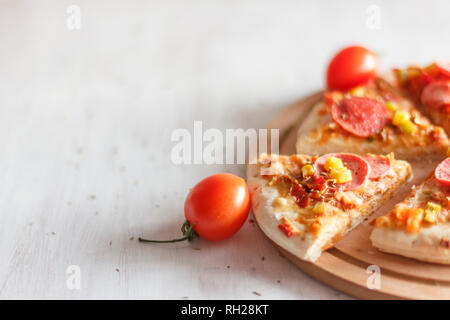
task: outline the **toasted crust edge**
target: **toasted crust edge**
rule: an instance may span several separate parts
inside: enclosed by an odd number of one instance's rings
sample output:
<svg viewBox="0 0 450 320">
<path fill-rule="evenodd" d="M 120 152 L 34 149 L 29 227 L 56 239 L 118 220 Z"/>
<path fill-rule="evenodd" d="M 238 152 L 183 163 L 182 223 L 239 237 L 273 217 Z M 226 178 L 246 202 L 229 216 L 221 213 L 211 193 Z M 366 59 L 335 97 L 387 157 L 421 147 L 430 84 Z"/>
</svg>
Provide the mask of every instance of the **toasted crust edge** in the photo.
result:
<svg viewBox="0 0 450 320">
<path fill-rule="evenodd" d="M 450 248 L 444 247 L 441 242 L 443 238 L 450 242 L 450 223 L 444 224 L 422 229 L 418 234 L 409 234 L 401 229 L 392 229 L 384 227 L 374 229 L 371 234 L 370 238 L 372 245 L 381 251 L 398 255 L 422 261 L 441 264 L 450 264 Z"/>
</svg>

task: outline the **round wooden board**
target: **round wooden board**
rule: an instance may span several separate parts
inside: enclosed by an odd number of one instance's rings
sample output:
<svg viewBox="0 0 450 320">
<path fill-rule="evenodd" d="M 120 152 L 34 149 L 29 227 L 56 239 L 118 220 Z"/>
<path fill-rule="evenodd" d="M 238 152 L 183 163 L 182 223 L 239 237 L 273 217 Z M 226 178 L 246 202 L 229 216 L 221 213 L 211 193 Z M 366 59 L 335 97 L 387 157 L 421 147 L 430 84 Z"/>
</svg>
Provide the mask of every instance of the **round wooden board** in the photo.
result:
<svg viewBox="0 0 450 320">
<path fill-rule="evenodd" d="M 430 174 L 437 163 L 423 161 L 423 162 L 411 163 L 415 176 L 399 190 L 394 197 L 369 218 L 337 243 L 335 247 L 323 253 L 319 259 L 314 263 L 305 262 L 284 249 L 273 243 L 284 256 L 306 273 L 334 288 L 358 298 L 371 299 L 450 299 L 450 266 L 427 263 L 381 252 L 372 246 L 369 237 L 372 227 L 370 223 L 375 217 L 385 214 L 408 194 L 412 185 L 420 183 Z M 280 111 L 268 124 L 266 128 L 278 128 L 280 132 L 280 154 L 296 154 L 295 146 L 297 130 L 313 105 L 321 99 L 323 92 L 317 92 Z M 367 283 L 372 274 L 368 267 L 373 265 L 378 266 L 381 272 L 380 289 L 369 289 Z"/>
</svg>

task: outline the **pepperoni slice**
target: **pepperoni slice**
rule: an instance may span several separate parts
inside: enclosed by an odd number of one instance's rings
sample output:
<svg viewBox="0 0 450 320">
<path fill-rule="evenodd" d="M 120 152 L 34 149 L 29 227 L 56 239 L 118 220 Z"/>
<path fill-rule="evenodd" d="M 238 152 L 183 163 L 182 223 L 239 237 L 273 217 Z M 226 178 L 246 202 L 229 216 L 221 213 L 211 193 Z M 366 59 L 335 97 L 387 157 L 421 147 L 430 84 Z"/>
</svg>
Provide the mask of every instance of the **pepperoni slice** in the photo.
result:
<svg viewBox="0 0 450 320">
<path fill-rule="evenodd" d="M 362 157 L 369 163 L 371 171 L 370 169 L 370 173 L 369 178 L 371 180 L 377 180 L 381 178 L 386 175 L 386 174 L 389 170 L 391 165 L 390 160 L 388 157 L 384 156 L 379 156 L 371 154 L 367 154 Z"/>
<path fill-rule="evenodd" d="M 450 77 L 450 60 L 442 59 L 437 59 L 436 61 L 436 65 L 440 72 L 444 75 L 448 77 Z"/>
<path fill-rule="evenodd" d="M 346 131 L 360 137 L 368 137 L 381 131 L 389 121 L 389 113 L 384 104 L 377 100 L 363 97 L 350 97 L 342 100 L 332 105 L 332 114 L 333 120 L 341 126 Z"/>
<path fill-rule="evenodd" d="M 339 158 L 343 161 L 344 166 L 351 171 L 352 175 L 352 180 L 346 183 L 339 185 L 345 191 L 353 190 L 365 183 L 367 179 L 370 174 L 370 167 L 368 162 L 361 157 L 355 154 L 345 153 L 336 153 L 332 154 L 327 154 L 322 156 L 317 159 L 314 165 L 316 171 L 316 175 L 320 175 L 320 173 L 326 171 L 324 167 L 326 159 L 330 157 L 334 157 Z"/>
<path fill-rule="evenodd" d="M 422 93 L 421 98 L 421 102 L 425 105 L 431 108 L 438 108 L 442 106 L 450 103 L 450 81 L 436 81 L 431 83 L 425 87 Z"/>
<path fill-rule="evenodd" d="M 434 175 L 436 180 L 437 181 L 446 186 L 450 186 L 450 158 L 447 158 L 436 167 Z"/>
</svg>

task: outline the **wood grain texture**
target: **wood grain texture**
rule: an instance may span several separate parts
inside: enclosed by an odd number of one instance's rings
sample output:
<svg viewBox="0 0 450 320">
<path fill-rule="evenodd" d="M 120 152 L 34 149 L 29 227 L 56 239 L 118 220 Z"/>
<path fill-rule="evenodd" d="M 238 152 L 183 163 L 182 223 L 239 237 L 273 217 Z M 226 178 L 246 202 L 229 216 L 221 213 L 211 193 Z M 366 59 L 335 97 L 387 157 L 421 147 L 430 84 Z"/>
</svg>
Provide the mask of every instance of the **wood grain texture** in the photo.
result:
<svg viewBox="0 0 450 320">
<path fill-rule="evenodd" d="M 0 298 L 85 299 L 346 299 L 349 297 L 316 281 L 279 256 L 257 227 L 249 220 L 233 238 L 217 243 L 197 240 L 191 244 L 155 245 L 137 243 L 137 237 L 172 238 L 179 236 L 182 222 L 184 198 L 191 187 L 205 176 L 223 171 L 244 175 L 244 165 L 176 165 L 171 162 L 172 131 L 183 127 L 192 132 L 194 120 L 202 120 L 204 129 L 260 128 L 280 106 L 288 104 L 314 85 L 300 84 L 293 71 L 287 71 L 287 64 L 273 55 L 279 49 L 264 53 L 265 44 L 255 35 L 266 34 L 282 21 L 277 19 L 266 28 L 267 19 L 274 11 L 265 9 L 248 25 L 247 3 L 238 4 L 173 1 L 125 1 L 77 1 L 82 12 L 81 31 L 69 31 L 66 26 L 68 3 L 57 1 L 0 1 L 0 8 L 0 178 Z M 68 290 L 66 269 L 72 265 L 80 266 L 81 273 L 81 290 Z M 286 7 L 275 9 L 280 17 Z M 272 66 L 260 68 L 273 58 Z M 294 276 L 301 284 L 290 282 Z"/>
<path fill-rule="evenodd" d="M 366 220 L 335 245 L 335 247 L 323 253 L 321 257 L 314 263 L 305 262 L 286 250 L 273 243 L 282 253 L 286 257 L 302 270 L 319 280 L 339 290 L 358 298 L 373 299 L 450 299 L 450 266 L 428 263 L 381 252 L 372 246 L 369 236 L 373 228 L 370 223 L 375 217 L 386 214 L 409 193 L 412 185 L 420 184 L 432 171 L 438 163 L 425 160 L 420 162 L 412 162 L 413 178 L 402 186 L 400 190 L 385 204 Z M 300 100 L 284 110 L 280 111 L 267 126 L 271 128 L 276 127 L 280 129 L 281 134 L 286 133 L 280 147 L 280 154 L 295 154 L 296 133 L 306 115 L 313 105 L 321 99 L 321 91 Z M 376 266 L 380 268 L 381 274 L 381 287 L 377 289 L 369 289 L 367 285 L 368 278 L 372 273 L 367 272 L 368 266 Z"/>
</svg>

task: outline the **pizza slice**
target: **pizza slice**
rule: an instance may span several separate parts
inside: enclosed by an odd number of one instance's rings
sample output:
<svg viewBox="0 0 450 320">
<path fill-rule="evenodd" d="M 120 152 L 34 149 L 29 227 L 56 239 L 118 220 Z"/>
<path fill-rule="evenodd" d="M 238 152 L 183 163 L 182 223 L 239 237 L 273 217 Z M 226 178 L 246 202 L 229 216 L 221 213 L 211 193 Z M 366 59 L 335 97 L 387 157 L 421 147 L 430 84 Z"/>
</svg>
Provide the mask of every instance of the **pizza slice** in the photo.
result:
<svg viewBox="0 0 450 320">
<path fill-rule="evenodd" d="M 375 221 L 375 227 L 371 234 L 372 245 L 383 251 L 434 263 L 450 264 L 450 157 L 437 166 L 434 172 L 425 182 L 414 188 L 408 197 L 402 202 L 396 205 L 392 211 L 385 216 L 378 217 Z"/>
<path fill-rule="evenodd" d="M 413 66 L 403 69 L 395 69 L 396 81 L 396 85 L 410 95 L 417 103 L 421 105 L 424 113 L 436 124 L 443 127 L 448 135 L 450 134 L 450 61 L 439 59 L 427 67 Z"/>
<path fill-rule="evenodd" d="M 394 152 L 399 159 L 416 160 L 426 157 L 433 159 L 443 159 L 449 144 L 449 139 L 441 127 L 435 126 L 416 109 L 413 102 L 403 94 L 396 87 L 386 80 L 381 78 L 376 78 L 366 85 L 355 88 L 347 92 L 331 91 L 325 93 L 324 100 L 318 103 L 311 111 L 298 130 L 296 148 L 298 153 L 318 155 L 335 152 L 349 152 L 359 154 L 373 153 L 384 154 Z"/>
<path fill-rule="evenodd" d="M 395 193 L 398 189 L 411 175 L 410 164 L 404 161 L 395 160 L 393 154 L 382 156 L 369 154 L 362 156 L 346 153 L 335 153 L 322 156 L 294 155 L 290 156 L 276 155 L 261 155 L 256 164 L 247 166 L 247 182 L 251 196 L 253 212 L 259 226 L 270 239 L 299 258 L 312 262 L 318 259 L 323 251 L 333 246 L 338 240 L 355 227 L 376 210 Z"/>
</svg>

